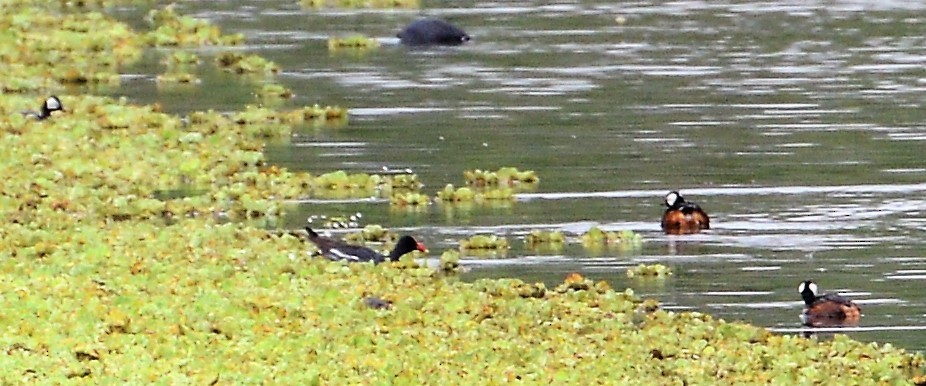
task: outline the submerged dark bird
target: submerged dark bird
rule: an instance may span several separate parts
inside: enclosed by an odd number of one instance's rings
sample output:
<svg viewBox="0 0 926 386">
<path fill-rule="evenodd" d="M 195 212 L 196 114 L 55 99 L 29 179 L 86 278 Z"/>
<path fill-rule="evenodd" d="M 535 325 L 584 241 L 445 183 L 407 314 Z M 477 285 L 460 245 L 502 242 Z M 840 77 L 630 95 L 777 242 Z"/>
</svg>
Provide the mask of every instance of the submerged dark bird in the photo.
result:
<svg viewBox="0 0 926 386">
<path fill-rule="evenodd" d="M 818 286 L 810 280 L 801 283 L 798 289 L 805 303 L 805 308 L 801 315 L 801 319 L 804 325 L 814 327 L 839 326 L 852 326 L 857 324 L 861 315 L 860 307 L 848 299 L 840 295 L 831 293 L 820 296 L 817 295 Z"/>
<path fill-rule="evenodd" d="M 443 45 L 460 45 L 470 40 L 470 36 L 460 28 L 444 20 L 427 18 L 414 21 L 404 28 L 397 36 L 403 44 L 410 46 Z"/>
<path fill-rule="evenodd" d="M 696 233 L 703 229 L 710 229 L 709 218 L 706 212 L 702 210 L 700 206 L 692 202 L 688 202 L 676 191 L 671 191 L 665 197 L 665 204 L 667 207 L 662 217 L 661 226 L 665 233 L 670 234 L 685 234 Z"/>
<path fill-rule="evenodd" d="M 396 261 L 402 256 L 415 250 L 426 252 L 427 248 L 412 237 L 407 235 L 400 237 L 392 251 L 386 256 L 366 247 L 351 245 L 339 240 L 321 236 L 307 226 L 308 240 L 315 244 L 326 258 L 337 261 L 360 262 L 368 262 L 381 263 L 387 261 Z"/>
<path fill-rule="evenodd" d="M 39 112 L 31 111 L 27 111 L 21 112 L 25 116 L 37 120 L 43 120 L 49 118 L 54 111 L 63 111 L 63 107 L 59 98 L 55 96 L 51 96 L 45 100 Z"/>
</svg>

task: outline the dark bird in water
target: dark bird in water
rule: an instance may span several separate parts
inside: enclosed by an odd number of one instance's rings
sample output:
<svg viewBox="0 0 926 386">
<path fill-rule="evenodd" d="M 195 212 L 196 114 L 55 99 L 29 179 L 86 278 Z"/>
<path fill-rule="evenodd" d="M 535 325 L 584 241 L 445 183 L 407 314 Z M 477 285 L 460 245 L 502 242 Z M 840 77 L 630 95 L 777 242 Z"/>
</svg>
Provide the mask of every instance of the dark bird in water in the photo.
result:
<svg viewBox="0 0 926 386">
<path fill-rule="evenodd" d="M 470 36 L 460 28 L 444 20 L 427 18 L 414 21 L 397 34 L 402 44 L 410 46 L 443 45 L 460 45 L 470 40 Z"/>
<path fill-rule="evenodd" d="M 392 251 L 386 256 L 366 247 L 351 245 L 339 240 L 321 236 L 307 226 L 308 240 L 315 244 L 326 258 L 337 261 L 360 262 L 368 262 L 381 263 L 385 261 L 396 261 L 405 254 L 415 250 L 426 252 L 427 248 L 421 243 L 417 241 L 412 237 L 407 235 L 400 237 Z"/>
<path fill-rule="evenodd" d="M 710 229 L 709 218 L 706 212 L 702 210 L 700 206 L 692 202 L 688 202 L 676 191 L 671 191 L 665 197 L 665 204 L 667 207 L 662 217 L 661 226 L 665 233 L 670 234 L 685 234 L 696 233 L 703 229 Z"/>
<path fill-rule="evenodd" d="M 54 111 L 64 111 L 63 107 L 59 98 L 55 96 L 51 96 L 45 100 L 39 112 L 31 111 L 26 111 L 22 112 L 23 116 L 37 120 L 43 120 L 49 118 Z"/>
<path fill-rule="evenodd" d="M 818 286 L 810 280 L 801 283 L 798 289 L 805 303 L 805 307 L 801 317 L 802 323 L 807 326 L 816 327 L 839 326 L 853 326 L 857 324 L 861 315 L 861 308 L 848 299 L 840 295 L 831 293 L 820 296 L 817 295 Z"/>
</svg>

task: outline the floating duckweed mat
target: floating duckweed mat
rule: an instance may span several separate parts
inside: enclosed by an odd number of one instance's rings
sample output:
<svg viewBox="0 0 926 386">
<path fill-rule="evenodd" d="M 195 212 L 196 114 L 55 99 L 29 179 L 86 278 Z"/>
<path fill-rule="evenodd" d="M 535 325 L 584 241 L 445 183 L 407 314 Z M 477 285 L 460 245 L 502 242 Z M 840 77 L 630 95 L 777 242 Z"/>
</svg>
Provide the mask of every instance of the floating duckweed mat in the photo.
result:
<svg viewBox="0 0 926 386">
<path fill-rule="evenodd" d="M 673 274 L 672 270 L 670 267 L 660 264 L 644 265 L 646 264 L 639 264 L 638 266 L 629 268 L 626 272 L 627 277 L 654 277 L 663 278 Z"/>
<path fill-rule="evenodd" d="M 379 44 L 377 40 L 361 35 L 354 35 L 342 38 L 334 37 L 328 38 L 328 47 L 329 51 L 352 50 L 368 50 L 378 48 Z"/>
<path fill-rule="evenodd" d="M 317 183 L 313 177 L 264 164 L 263 141 L 288 125 L 253 127 L 269 122 L 248 116 L 242 123 L 212 112 L 186 119 L 118 100 L 88 96 L 61 96 L 66 111 L 39 122 L 18 115 L 21 109 L 36 108 L 47 95 L 8 94 L 12 91 L 50 93 L 71 77 L 58 75 L 73 70 L 88 80 L 96 77 L 86 68 L 69 64 L 92 57 L 112 59 L 99 73 L 115 75 L 120 61 L 138 51 L 128 28 L 99 14 L 63 15 L 19 3 L 3 3 L 0 15 L 0 80 L 6 92 L 0 96 L 0 163 L 5 179 L 0 188 L 0 305 L 3 309 L 0 337 L 0 382 L 7 384 L 426 384 L 476 384 L 518 382 L 529 384 L 890 384 L 909 383 L 923 366 L 923 358 L 885 344 L 862 343 L 840 336 L 824 342 L 793 336 L 779 336 L 746 324 L 724 322 L 703 314 L 663 312 L 626 291 L 617 291 L 575 275 L 555 289 L 511 279 L 463 282 L 406 261 L 384 264 L 344 264 L 306 257 L 310 248 L 297 236 L 277 235 L 230 220 L 250 217 L 271 218 L 289 197 L 301 197 Z M 53 50 L 29 49 L 46 37 L 74 33 Z M 93 20 L 93 28 L 80 31 L 66 29 L 71 20 Z M 371 309 L 369 299 L 378 299 L 393 306 Z"/>
</svg>

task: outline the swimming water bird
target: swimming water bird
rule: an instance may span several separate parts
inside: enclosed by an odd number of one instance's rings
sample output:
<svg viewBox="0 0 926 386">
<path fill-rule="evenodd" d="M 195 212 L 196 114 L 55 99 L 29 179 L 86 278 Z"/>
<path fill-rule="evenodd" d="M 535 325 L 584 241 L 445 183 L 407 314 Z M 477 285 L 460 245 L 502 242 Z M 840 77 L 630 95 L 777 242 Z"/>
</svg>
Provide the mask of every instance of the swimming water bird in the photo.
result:
<svg viewBox="0 0 926 386">
<path fill-rule="evenodd" d="M 402 44 L 410 46 L 443 45 L 460 45 L 470 40 L 470 36 L 460 28 L 446 21 L 438 19 L 427 18 L 417 20 L 411 23 L 400 32 L 397 35 Z"/>
<path fill-rule="evenodd" d="M 321 236 L 310 228 L 305 228 L 308 234 L 308 240 L 315 244 L 326 258 L 336 261 L 359 262 L 373 262 L 377 264 L 387 261 L 396 261 L 402 256 L 415 250 L 426 252 L 427 248 L 412 237 L 407 235 L 400 237 L 395 246 L 387 257 L 369 248 L 347 244 L 345 242 Z"/>
<path fill-rule="evenodd" d="M 820 296 L 817 295 L 818 288 L 816 284 L 809 280 L 800 283 L 798 290 L 802 297 L 805 303 L 805 307 L 801 317 L 802 323 L 807 326 L 815 327 L 857 325 L 859 319 L 861 315 L 860 307 L 855 304 L 850 300 L 840 295 L 831 293 Z"/>
<path fill-rule="evenodd" d="M 41 121 L 50 117 L 52 112 L 57 111 L 63 111 L 63 107 L 59 98 L 55 96 L 51 96 L 45 100 L 39 112 L 31 111 L 25 111 L 21 114 L 26 117 Z"/>
<path fill-rule="evenodd" d="M 710 229 L 709 218 L 706 212 L 702 210 L 700 206 L 692 202 L 688 202 L 680 195 L 678 191 L 671 191 L 665 197 L 665 204 L 667 207 L 662 217 L 661 226 L 665 233 L 670 234 L 685 234 L 696 233 L 703 229 Z"/>
</svg>

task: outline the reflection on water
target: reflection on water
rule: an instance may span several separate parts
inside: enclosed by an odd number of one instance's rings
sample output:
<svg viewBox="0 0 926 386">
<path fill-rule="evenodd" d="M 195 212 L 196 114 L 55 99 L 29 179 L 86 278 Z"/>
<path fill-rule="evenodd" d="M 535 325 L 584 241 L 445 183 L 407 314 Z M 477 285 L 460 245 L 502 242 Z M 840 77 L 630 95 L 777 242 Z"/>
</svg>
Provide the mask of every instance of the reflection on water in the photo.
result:
<svg viewBox="0 0 926 386">
<path fill-rule="evenodd" d="M 296 93 L 292 105 L 331 104 L 352 108 L 349 126 L 336 129 L 300 128 L 292 142 L 267 148 L 272 162 L 315 173 L 341 169 L 376 173 L 384 168 L 415 170 L 430 195 L 448 183 L 461 185 L 463 169 L 510 167 L 536 170 L 542 180 L 537 192 L 519 194 L 517 203 L 507 208 L 432 206 L 418 212 L 392 211 L 383 200 L 305 200 L 291 212 L 290 226 L 298 229 L 309 215 L 363 212 L 365 221 L 411 231 L 425 240 L 436 254 L 475 232 L 506 235 L 513 244 L 509 261 L 472 260 L 467 278 L 513 276 L 554 285 L 572 270 L 661 300 L 668 309 L 698 309 L 725 319 L 742 319 L 786 333 L 799 333 L 801 302 L 794 288 L 809 277 L 825 287 L 848 294 L 865 307 L 859 328 L 836 330 L 916 349 L 926 349 L 926 338 L 905 333 L 926 326 L 926 294 L 919 290 L 926 277 L 926 219 L 926 170 L 920 153 L 926 136 L 922 63 L 926 57 L 926 39 L 921 30 L 923 3 L 902 1 L 633 2 L 428 2 L 425 10 L 303 10 L 295 1 L 181 2 L 178 11 L 211 19 L 227 31 L 245 33 L 252 44 L 246 48 L 276 61 L 284 71 L 279 80 Z M 151 53 L 116 92 L 140 102 L 158 102 L 167 110 L 183 113 L 192 109 L 236 110 L 253 100 L 251 83 L 205 69 L 199 89 L 161 90 L 154 85 L 157 53 Z M 610 230 L 633 229 L 646 238 L 640 250 L 587 250 L 574 241 L 558 252 L 529 251 L 520 240 L 533 229 L 560 229 L 573 237 L 594 225 Z M 447 17 L 474 37 L 471 45 L 411 51 L 394 43 L 397 30 L 420 15 Z M 712 230 L 693 236 L 665 236 L 659 228 L 663 194 L 676 188 L 710 212 Z M 362 55 L 328 54 L 326 37 L 354 32 L 378 37 L 384 46 Z M 676 274 L 664 281 L 642 281 L 624 276 L 627 266 L 656 261 L 671 265 Z M 113 12 L 133 21 L 145 11 L 127 7 Z"/>
</svg>

